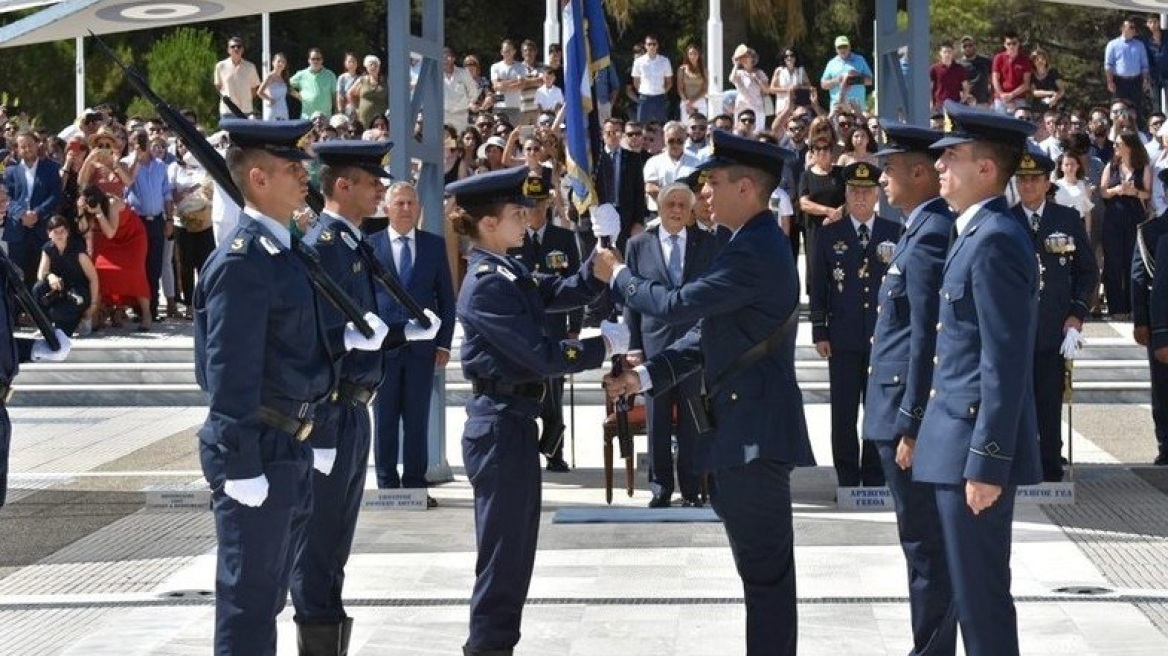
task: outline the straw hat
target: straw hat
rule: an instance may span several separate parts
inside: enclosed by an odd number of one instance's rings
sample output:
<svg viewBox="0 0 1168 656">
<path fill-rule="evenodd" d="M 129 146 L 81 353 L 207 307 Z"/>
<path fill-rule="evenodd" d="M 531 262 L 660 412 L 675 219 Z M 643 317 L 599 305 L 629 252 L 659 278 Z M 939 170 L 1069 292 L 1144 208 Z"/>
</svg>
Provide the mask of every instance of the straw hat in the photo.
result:
<svg viewBox="0 0 1168 656">
<path fill-rule="evenodd" d="M 732 61 L 736 61 L 744 57 L 753 55 L 753 50 L 745 44 L 739 44 L 734 51 L 732 57 Z"/>
<path fill-rule="evenodd" d="M 120 151 L 124 147 L 124 143 L 119 132 L 108 126 L 104 125 L 87 138 L 88 143 L 91 148 L 99 148 L 98 143 L 111 143 L 115 145 L 114 150 Z"/>
</svg>

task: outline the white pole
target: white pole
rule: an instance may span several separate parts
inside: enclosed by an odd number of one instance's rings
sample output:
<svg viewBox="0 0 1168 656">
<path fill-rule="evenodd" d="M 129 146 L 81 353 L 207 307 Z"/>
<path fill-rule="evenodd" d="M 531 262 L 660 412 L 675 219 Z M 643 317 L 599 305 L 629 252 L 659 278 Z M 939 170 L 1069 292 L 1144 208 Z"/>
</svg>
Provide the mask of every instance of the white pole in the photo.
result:
<svg viewBox="0 0 1168 656">
<path fill-rule="evenodd" d="M 267 74 L 271 67 L 271 39 L 270 16 L 270 12 L 262 12 L 261 17 L 262 53 L 261 69 L 260 73 L 261 79 Z"/>
<path fill-rule="evenodd" d="M 75 115 L 80 116 L 86 107 L 85 102 L 85 56 L 84 37 L 78 36 L 75 41 L 76 42 L 75 53 L 75 104 L 76 110 Z"/>
<path fill-rule="evenodd" d="M 559 6 L 560 4 L 559 0 L 546 0 L 545 5 L 544 37 L 543 40 L 544 62 L 550 60 L 549 49 L 552 44 L 558 44 L 560 40 Z"/>
<path fill-rule="evenodd" d="M 709 0 L 709 16 L 707 24 L 706 64 L 708 69 L 709 83 L 707 94 L 708 103 L 707 117 L 712 120 L 714 116 L 721 114 L 723 84 L 723 24 L 721 18 L 721 0 Z M 675 79 L 675 85 L 681 82 Z"/>
<path fill-rule="evenodd" d="M 1160 98 L 1154 100 L 1159 100 L 1161 111 L 1164 111 L 1164 108 L 1168 108 L 1168 88 L 1160 88 Z M 1162 30 L 1168 29 L 1168 14 L 1164 13 L 1160 13 L 1160 26 Z M 1162 39 L 1160 47 L 1163 49 L 1165 45 Z M 1163 55 L 1161 55 L 1161 61 L 1163 61 Z M 1160 76 L 1163 76 L 1162 71 Z"/>
</svg>

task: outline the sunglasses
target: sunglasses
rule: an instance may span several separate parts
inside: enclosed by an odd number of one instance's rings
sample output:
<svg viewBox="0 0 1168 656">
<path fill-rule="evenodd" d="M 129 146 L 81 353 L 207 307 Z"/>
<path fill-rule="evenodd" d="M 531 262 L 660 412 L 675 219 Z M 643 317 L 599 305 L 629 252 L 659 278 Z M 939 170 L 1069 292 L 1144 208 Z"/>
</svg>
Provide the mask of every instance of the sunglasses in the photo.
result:
<svg viewBox="0 0 1168 656">
<path fill-rule="evenodd" d="M 668 139 L 666 143 L 669 145 L 679 145 L 684 144 L 684 140 L 682 139 Z"/>
<path fill-rule="evenodd" d="M 844 129 L 852 127 L 853 123 L 845 121 L 842 121 L 838 123 L 839 128 Z"/>
<path fill-rule="evenodd" d="M 242 49 L 242 45 L 236 44 L 230 44 L 232 45 L 228 45 L 228 49 L 233 50 Z"/>
<path fill-rule="evenodd" d="M 830 152 L 833 148 L 830 146 L 812 146 L 810 149 L 811 152 Z"/>
<path fill-rule="evenodd" d="M 322 58 L 318 57 L 312 57 L 314 58 L 309 58 L 309 61 L 322 61 Z"/>
<path fill-rule="evenodd" d="M 805 130 L 805 126 L 801 125 L 790 125 L 786 127 L 789 132 L 801 132 Z"/>
<path fill-rule="evenodd" d="M 643 133 L 639 131 L 637 132 L 627 132 L 626 131 L 625 136 L 630 137 L 642 137 Z"/>
<path fill-rule="evenodd" d="M 756 119 L 751 117 L 742 117 L 738 119 L 742 123 L 746 123 L 751 124 L 755 123 Z"/>
<path fill-rule="evenodd" d="M 537 152 L 541 150 L 542 150 L 542 146 L 536 145 L 532 146 L 528 146 L 524 147 L 524 151 L 529 152 Z"/>
</svg>

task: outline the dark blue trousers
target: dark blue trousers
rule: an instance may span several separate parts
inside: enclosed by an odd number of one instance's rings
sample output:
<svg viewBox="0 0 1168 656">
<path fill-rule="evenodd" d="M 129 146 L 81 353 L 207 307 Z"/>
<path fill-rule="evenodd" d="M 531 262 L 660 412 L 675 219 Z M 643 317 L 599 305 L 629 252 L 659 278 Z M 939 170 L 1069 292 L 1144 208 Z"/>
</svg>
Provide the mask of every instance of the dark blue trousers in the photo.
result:
<svg viewBox="0 0 1168 656">
<path fill-rule="evenodd" d="M 376 437 L 374 447 L 378 488 L 427 488 L 426 473 L 428 462 L 428 419 L 435 364 L 433 356 L 422 357 L 409 352 L 386 358 L 382 392 L 377 395 L 374 408 Z M 403 468 L 400 478 L 397 469 L 400 445 Z"/>
<path fill-rule="evenodd" d="M 163 263 L 164 250 L 166 241 L 165 232 L 165 216 L 157 215 L 152 218 L 142 217 L 142 221 L 147 235 L 146 274 L 150 289 L 150 308 L 152 313 L 156 315 L 158 306 L 158 295 Z"/>
<path fill-rule="evenodd" d="M 976 517 L 966 504 L 965 485 L 934 485 L 937 505 L 964 648 L 967 656 L 1019 656 L 1016 610 L 1010 590 L 1011 581 L 1010 564 L 1012 529 L 1016 487 L 1006 486 L 997 502 Z"/>
<path fill-rule="evenodd" d="M 264 472 L 269 484 L 268 497 L 258 509 L 244 506 L 224 494 L 225 472 L 221 457 L 216 448 L 200 443 L 200 455 L 204 474 L 212 488 L 212 503 L 218 542 L 215 595 L 216 599 L 214 656 L 276 656 L 276 617 L 285 606 L 293 563 L 312 509 L 312 456 L 308 447 L 287 434 L 264 428 L 258 437 L 264 459 Z"/>
<path fill-rule="evenodd" d="M 11 435 L 11 424 L 6 407 L 0 403 L 0 509 L 4 506 L 6 501 L 8 469 Z"/>
<path fill-rule="evenodd" d="M 555 450 L 554 457 L 562 459 L 564 447 L 564 434 L 565 430 L 563 402 L 565 377 L 557 377 L 548 380 L 548 392 L 545 398 L 540 416 L 542 424 L 540 442 L 546 443 L 554 439 L 558 439 L 558 445 Z"/>
<path fill-rule="evenodd" d="M 1043 480 L 1049 482 L 1061 481 L 1064 473 L 1061 458 L 1062 447 L 1061 418 L 1065 360 L 1057 350 L 1052 352 L 1036 352 L 1034 356 L 1034 386 Z"/>
<path fill-rule="evenodd" d="M 746 656 L 795 656 L 797 645 L 797 607 L 790 483 L 791 466 L 776 461 L 757 459 L 745 465 L 715 470 L 717 493 L 712 498 L 712 505 L 724 524 L 738 573 L 743 582 L 746 611 Z"/>
<path fill-rule="evenodd" d="M 655 121 L 663 125 L 668 119 L 668 94 L 652 95 L 641 95 L 639 101 L 637 109 L 637 118 L 642 124 L 646 125 L 650 122 Z"/>
<path fill-rule="evenodd" d="M 887 484 L 895 502 L 899 539 L 906 559 L 908 578 L 913 646 L 909 656 L 951 656 L 955 653 L 957 618 L 933 485 L 913 481 L 911 470 L 903 470 L 894 462 L 899 438 L 895 441 L 876 443 Z"/>
<path fill-rule="evenodd" d="M 497 410 L 496 401 L 480 395 L 467 403 L 468 419 L 464 429 L 462 444 L 465 468 L 474 492 L 477 550 L 476 579 L 471 599 L 469 633 L 466 646 L 474 650 L 510 650 L 519 642 L 522 613 L 534 567 L 540 518 L 541 490 L 541 468 L 535 420 L 540 408 L 536 403 L 522 403 L 530 408 Z"/>
<path fill-rule="evenodd" d="M 1101 227 L 1101 238 L 1104 256 L 1102 280 L 1107 301 L 1108 311 L 1110 315 L 1131 313 L 1131 264 L 1136 243 L 1136 226 L 1145 219 L 1144 215 L 1128 216 L 1118 212 L 1107 212 Z"/>
<path fill-rule="evenodd" d="M 344 403 L 327 403 L 313 431 L 335 431 L 337 454 L 333 468 L 328 477 L 313 469 L 313 510 L 305 531 L 305 536 L 292 573 L 291 590 L 297 622 L 305 624 L 337 624 L 346 618 L 342 597 L 345 575 L 344 568 L 350 555 L 364 489 L 372 431 L 367 408 Z"/>
<path fill-rule="evenodd" d="M 671 446 L 671 439 L 674 435 L 672 418 L 676 413 L 677 421 L 676 439 L 677 443 L 677 484 L 683 497 L 695 498 L 699 495 L 700 479 L 695 453 L 698 438 L 697 429 L 692 416 L 686 405 L 686 397 L 698 398 L 701 381 L 695 376 L 656 396 L 646 397 L 646 415 L 650 464 L 648 478 L 650 490 L 655 494 L 670 495 L 674 490 L 674 462 Z"/>
<path fill-rule="evenodd" d="M 1157 361 L 1150 347 L 1147 350 L 1149 364 L 1151 387 L 1151 405 L 1155 436 L 1159 455 L 1168 455 L 1168 366 Z"/>
<path fill-rule="evenodd" d="M 25 231 L 22 240 L 8 243 L 7 257 L 20 269 L 24 278 L 24 284 L 30 290 L 37 279 L 37 275 L 43 242 L 39 240 L 35 231 Z"/>
<path fill-rule="evenodd" d="M 828 362 L 830 381 L 831 425 L 831 438 L 833 461 L 840 487 L 870 486 L 877 487 L 884 485 L 884 478 L 875 444 L 867 441 L 861 442 L 858 430 L 859 409 L 867 386 L 867 372 L 870 353 L 866 351 L 833 350 Z"/>
</svg>

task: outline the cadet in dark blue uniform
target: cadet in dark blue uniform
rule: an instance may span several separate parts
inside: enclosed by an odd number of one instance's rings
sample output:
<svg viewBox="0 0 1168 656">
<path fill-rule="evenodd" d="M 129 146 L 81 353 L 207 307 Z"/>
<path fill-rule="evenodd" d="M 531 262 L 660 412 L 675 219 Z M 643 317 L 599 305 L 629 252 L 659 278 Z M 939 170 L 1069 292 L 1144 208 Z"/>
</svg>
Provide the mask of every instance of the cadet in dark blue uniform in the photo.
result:
<svg viewBox="0 0 1168 656">
<path fill-rule="evenodd" d="M 1043 481 L 1055 482 L 1063 480 L 1061 411 L 1064 385 L 1065 359 L 1074 357 L 1081 343 L 1081 331 L 1100 277 L 1082 218 L 1076 210 L 1055 203 L 1047 199 L 1054 162 L 1038 149 L 1032 149 L 1021 158 L 1015 178 L 1020 202 L 1012 208 L 1015 216 L 1030 227 L 1040 266 L 1039 302 L 1034 353 L 1034 387 Z"/>
<path fill-rule="evenodd" d="M 940 195 L 938 175 L 934 167 L 938 152 L 929 147 L 944 135 L 938 131 L 898 124 L 884 125 L 887 142 L 878 154 L 884 164 L 881 182 L 889 202 L 905 215 L 905 231 L 897 244 L 879 291 L 880 307 L 873 340 L 864 410 L 863 437 L 877 446 L 886 482 L 895 502 L 899 537 L 907 564 L 913 648 L 909 656 L 950 656 L 956 652 L 956 611 L 932 485 L 912 481 L 912 456 L 932 383 L 941 278 L 954 224 L 954 215 Z"/>
<path fill-rule="evenodd" d="M 382 381 L 383 353 L 376 351 L 351 351 L 340 358 L 338 383 L 325 402 L 319 404 L 309 445 L 313 448 L 313 506 L 302 546 L 294 565 L 291 584 L 300 656 L 336 656 L 347 653 L 352 623 L 342 604 L 344 568 L 349 557 L 365 483 L 371 436 L 368 406 Z M 375 283 L 370 263 L 372 256 L 360 227 L 364 217 L 374 214 L 382 196 L 381 178 L 390 176 L 380 164 L 392 145 L 388 142 L 336 141 L 317 144 L 314 149 L 321 163 L 320 178 L 326 206 L 304 242 L 317 248 L 323 269 L 347 292 L 363 312 L 376 312 Z M 403 344 L 408 339 L 431 339 L 442 323 L 432 315 L 429 330 L 412 323 L 392 327 L 383 349 Z M 343 331 L 345 316 L 328 304 L 320 306 L 326 331 Z"/>
<path fill-rule="evenodd" d="M 562 277 L 574 276 L 580 268 L 580 255 L 574 231 L 551 224 L 548 220 L 548 212 L 551 196 L 551 187 L 542 177 L 529 175 L 524 186 L 525 195 L 532 200 L 533 206 L 528 212 L 528 224 L 523 246 L 508 251 L 531 270 L 538 273 L 553 273 Z M 545 399 L 541 420 L 540 449 L 547 459 L 546 471 L 563 473 L 571 470 L 563 457 L 565 428 L 563 406 L 564 376 L 549 379 L 549 391 Z M 576 310 L 568 312 L 549 313 L 546 317 L 547 336 L 555 340 L 576 339 L 581 331 L 583 311 Z"/>
<path fill-rule="evenodd" d="M 219 125 L 230 133 L 233 145 L 227 152 L 227 165 L 246 202 L 236 228 L 206 262 L 196 290 L 195 357 L 197 380 L 209 397 L 209 416 L 198 434 L 202 469 L 210 486 L 218 540 L 214 653 L 218 656 L 263 656 L 276 654 L 276 617 L 286 603 L 290 574 L 312 507 L 312 452 L 307 443 L 316 406 L 335 386 L 334 360 L 348 348 L 376 351 L 389 330 L 370 312 L 364 317 L 374 330 L 373 338 L 365 338 L 350 325 L 327 333 L 321 299 L 316 298 L 305 263 L 294 254 L 288 227 L 293 212 L 303 205 L 309 179 L 301 161 L 310 158 L 294 144 L 311 126 L 309 121 L 269 123 L 225 118 Z"/>
<path fill-rule="evenodd" d="M 821 225 L 815 242 L 817 251 L 810 257 L 810 314 L 813 340 L 818 354 L 829 361 L 832 453 L 839 487 L 884 486 L 884 477 L 876 447 L 871 443 L 861 444 L 857 426 L 859 408 L 866 387 L 871 341 L 877 318 L 879 283 L 884 275 L 893 246 L 900 235 L 900 225 L 875 214 L 879 193 L 880 169 L 864 162 L 858 162 L 843 168 L 846 198 L 844 216 L 841 220 Z"/>
<path fill-rule="evenodd" d="M 528 169 L 523 166 L 467 178 L 446 186 L 458 206 L 448 217 L 455 231 L 470 238 L 474 246 L 470 253 L 467 274 L 459 294 L 457 314 L 465 330 L 461 358 L 464 375 L 471 381 L 474 394 L 467 403 L 468 419 L 463 432 L 463 454 L 467 475 L 474 489 L 477 547 L 476 580 L 471 601 L 469 636 L 463 650 L 467 656 L 509 656 L 520 637 L 521 616 L 534 564 L 540 514 L 541 482 L 536 417 L 540 416 L 548 378 L 601 366 L 607 354 L 627 351 L 628 329 L 606 321 L 601 326 L 604 337 L 556 340 L 546 335 L 546 312 L 580 308 L 604 289 L 603 284 L 591 277 L 591 261 L 576 275 L 566 279 L 554 274 L 533 273 L 506 252 L 522 244 L 530 201 L 522 192 Z M 620 229 L 617 213 L 596 210 L 591 217 L 596 234 L 616 237 Z"/>
<path fill-rule="evenodd" d="M 803 400 L 795 378 L 794 357 L 799 293 L 794 259 L 789 245 L 768 205 L 784 158 L 779 147 L 717 131 L 712 134 L 713 156 L 698 168 L 710 171 L 702 193 L 710 199 L 714 221 L 735 232 L 704 275 L 677 287 L 635 276 L 611 250 L 597 255 L 597 276 L 611 279 L 614 292 L 630 309 L 676 323 L 700 320 L 699 324 L 671 347 L 617 379 L 605 378 L 611 396 L 644 391 L 655 395 L 671 389 L 688 376 L 702 372 L 712 428 L 709 462 L 716 486 L 711 502 L 724 525 L 745 591 L 747 656 L 795 655 L 797 647 L 797 618 L 790 481 L 792 467 L 814 464 L 803 412 Z"/>
<path fill-rule="evenodd" d="M 1168 233 L 1168 212 L 1141 224 L 1137 229 L 1137 246 L 1134 252 L 1131 275 L 1132 279 L 1133 337 L 1138 344 L 1147 348 L 1151 388 L 1151 405 L 1157 449 L 1157 454 L 1153 462 L 1157 466 L 1168 466 L 1168 363 L 1162 363 L 1156 358 L 1150 342 L 1150 298 L 1156 271 L 1157 251 L 1160 238 Z"/>
<path fill-rule="evenodd" d="M 967 656 L 1012 656 L 1018 654 L 1017 617 L 1010 591 L 1010 545 L 1016 487 L 1041 481 L 1032 375 L 1038 296 L 1038 268 L 1029 228 L 1011 213 L 1002 194 L 1021 157 L 1027 136 L 1035 130 L 1031 123 L 948 102 L 944 106 L 956 128 L 933 147 L 945 149 L 938 162 L 942 195 L 958 214 L 956 225 L 958 235 L 950 250 L 942 281 L 933 389 L 918 436 L 913 461 L 913 480 L 933 483 L 964 647 Z"/>
</svg>

